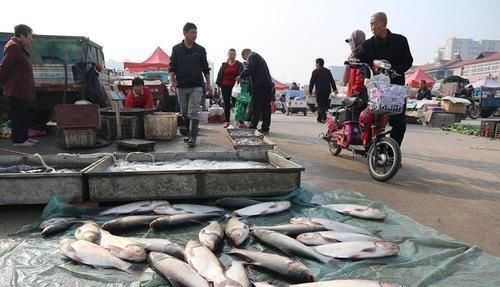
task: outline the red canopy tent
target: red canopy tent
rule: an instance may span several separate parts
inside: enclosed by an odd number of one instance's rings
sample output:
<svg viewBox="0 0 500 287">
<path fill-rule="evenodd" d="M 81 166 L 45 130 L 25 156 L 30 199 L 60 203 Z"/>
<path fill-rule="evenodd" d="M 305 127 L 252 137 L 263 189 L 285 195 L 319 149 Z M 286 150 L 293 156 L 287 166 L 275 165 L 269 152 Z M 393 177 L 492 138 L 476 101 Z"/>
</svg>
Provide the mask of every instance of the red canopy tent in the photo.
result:
<svg viewBox="0 0 500 287">
<path fill-rule="evenodd" d="M 169 65 L 170 61 L 170 57 L 158 46 L 153 53 L 148 59 L 141 63 L 127 62 L 124 63 L 124 67 L 131 72 L 141 72 L 149 70 L 168 70 Z"/>
<path fill-rule="evenodd" d="M 275 90 L 284 90 L 289 88 L 289 86 L 278 81 L 272 77 L 271 76 L 272 82 L 273 82 L 275 86 Z"/>
<path fill-rule="evenodd" d="M 414 73 L 407 78 L 406 79 L 406 84 L 414 88 L 418 88 L 421 80 L 425 80 L 426 81 L 426 85 L 428 88 L 432 88 L 433 84 L 434 86 L 435 81 L 432 77 L 427 74 L 426 74 L 424 70 L 418 68 Z"/>
</svg>

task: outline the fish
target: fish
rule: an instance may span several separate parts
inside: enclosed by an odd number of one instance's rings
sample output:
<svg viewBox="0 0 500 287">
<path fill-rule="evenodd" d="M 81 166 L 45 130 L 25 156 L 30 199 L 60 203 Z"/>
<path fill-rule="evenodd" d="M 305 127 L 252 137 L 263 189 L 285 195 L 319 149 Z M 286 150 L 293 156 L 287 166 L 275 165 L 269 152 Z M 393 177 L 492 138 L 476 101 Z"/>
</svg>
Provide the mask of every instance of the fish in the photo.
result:
<svg viewBox="0 0 500 287">
<path fill-rule="evenodd" d="M 293 224 L 288 224 L 279 225 L 271 226 L 251 226 L 250 229 L 253 230 L 269 230 L 278 232 L 289 235 L 295 235 L 304 233 L 309 232 L 323 231 L 327 229 L 319 225 L 297 224 Z"/>
<path fill-rule="evenodd" d="M 223 215 L 227 212 L 225 210 L 217 207 L 203 205 L 187 204 L 169 204 L 165 205 L 160 205 L 153 209 L 154 213 L 162 215 L 170 215 L 181 214 L 192 213 L 196 214 L 209 213 L 214 213 L 219 215 Z"/>
<path fill-rule="evenodd" d="M 248 198 L 232 197 L 224 197 L 226 198 L 222 198 L 215 201 L 215 204 L 220 207 L 233 208 L 242 208 L 261 203 L 261 201 L 256 200 Z"/>
<path fill-rule="evenodd" d="M 237 218 L 235 217 L 231 217 L 226 224 L 224 232 L 229 239 L 232 244 L 237 247 L 241 245 L 248 237 L 250 232 L 248 226 Z"/>
<path fill-rule="evenodd" d="M 132 215 L 114 219 L 106 222 L 101 226 L 101 229 L 113 232 L 118 232 L 129 231 L 133 229 L 140 228 L 148 227 L 153 220 L 157 219 L 162 216 L 156 215 Z"/>
<path fill-rule="evenodd" d="M 73 217 L 56 217 L 45 220 L 38 226 L 41 230 L 41 234 L 44 236 L 50 236 L 62 231 L 66 230 L 72 226 L 74 224 L 80 222 L 80 219 Z"/>
<path fill-rule="evenodd" d="M 387 214 L 382 211 L 378 209 L 366 206 L 354 204 L 331 204 L 327 205 L 322 205 L 323 208 L 327 208 L 336 211 L 336 212 L 356 217 L 368 219 L 373 219 L 382 220 L 386 218 Z"/>
<path fill-rule="evenodd" d="M 332 220 L 320 218 L 298 217 L 294 217 L 290 219 L 290 223 L 295 224 L 299 223 L 300 224 L 313 225 L 320 226 L 328 230 L 340 232 L 346 232 L 363 234 L 371 236 L 376 236 L 375 234 L 367 230 L 358 227 Z"/>
<path fill-rule="evenodd" d="M 292 204 L 288 201 L 272 201 L 270 202 L 264 202 L 253 205 L 243 208 L 234 211 L 232 216 L 246 217 L 257 216 L 267 215 L 281 212 L 289 209 Z"/>
<path fill-rule="evenodd" d="M 208 281 L 213 283 L 215 287 L 230 286 L 241 287 L 241 285 L 236 281 L 225 276 L 223 268 L 220 262 L 214 254 L 206 247 L 202 245 L 198 242 L 191 239 L 187 244 L 185 249 L 186 259 L 187 263 L 194 269 L 203 277 Z"/>
<path fill-rule="evenodd" d="M 295 284 L 289 285 L 289 287 L 404 287 L 403 285 L 397 284 L 378 281 L 368 280 L 352 279 L 354 280 L 334 280 L 318 282 L 311 283 Z"/>
<path fill-rule="evenodd" d="M 101 230 L 101 236 L 100 245 L 105 248 L 109 250 L 114 255 L 120 258 L 128 261 L 137 262 L 142 262 L 146 260 L 147 254 L 146 250 L 139 244 L 137 242 L 125 237 L 117 236 L 113 235 L 105 230 Z"/>
<path fill-rule="evenodd" d="M 400 249 L 398 244 L 386 241 L 350 241 L 348 242 L 344 242 L 334 243 L 312 247 L 316 252 L 333 258 L 344 259 L 359 259 L 378 258 L 397 255 Z"/>
<path fill-rule="evenodd" d="M 75 238 L 79 240 L 85 240 L 91 242 L 95 242 L 99 239 L 100 235 L 100 228 L 98 224 L 92 221 L 87 221 L 81 226 L 76 229 L 75 234 Z"/>
<path fill-rule="evenodd" d="M 234 280 L 239 283 L 242 287 L 251 287 L 252 285 L 245 270 L 244 264 L 246 264 L 244 262 L 236 260 L 232 260 L 230 268 L 226 271 L 225 275 L 229 278 Z"/>
<path fill-rule="evenodd" d="M 305 245 L 297 240 L 277 232 L 272 231 L 268 230 L 254 230 L 251 235 L 256 238 L 260 241 L 272 246 L 280 250 L 288 255 L 296 255 L 308 258 L 323 263 L 329 263 L 332 259 L 326 256 L 320 254 L 315 251 L 311 248 Z"/>
<path fill-rule="evenodd" d="M 136 242 L 141 245 L 145 250 L 152 252 L 157 252 L 164 253 L 177 258 L 183 260 L 185 259 L 184 248 L 175 243 L 170 241 L 166 239 L 158 238 L 148 238 L 130 237 L 126 237 L 129 239 Z"/>
<path fill-rule="evenodd" d="M 222 227 L 219 222 L 215 221 L 211 221 L 209 225 L 202 229 L 199 233 L 199 239 L 200 243 L 210 249 L 211 251 L 215 251 L 216 248 L 219 243 L 223 238 L 224 234 Z"/>
<path fill-rule="evenodd" d="M 94 243 L 83 240 L 78 240 L 67 238 L 65 238 L 59 241 L 59 248 L 62 254 L 73 260 L 84 264 L 93 266 L 96 268 L 109 268 L 113 267 L 122 271 L 136 275 L 140 275 L 144 268 L 140 265 L 127 262 L 113 255 L 106 249 Z"/>
<path fill-rule="evenodd" d="M 348 241 L 380 241 L 380 238 L 372 236 L 356 233 L 339 232 L 331 231 L 324 231 L 320 232 L 315 232 L 305 233 L 298 235 L 296 239 L 303 243 L 307 245 L 322 245 L 332 243 Z"/>
<path fill-rule="evenodd" d="M 195 270 L 191 266 L 184 262 L 176 258 L 166 254 L 155 252 L 149 252 L 147 260 L 151 268 L 164 277 L 174 286 L 197 287 L 209 287 L 208 282 Z"/>
<path fill-rule="evenodd" d="M 275 287 L 275 285 L 272 285 L 266 282 L 254 282 L 253 285 L 254 283 L 254 287 Z"/>
<path fill-rule="evenodd" d="M 232 248 L 224 253 L 238 255 L 250 260 L 252 265 L 255 265 L 269 270 L 282 275 L 289 280 L 292 280 L 298 282 L 311 282 L 315 281 L 315 277 L 309 269 L 305 265 L 298 261 L 279 255 L 260 252 L 242 249 Z"/>
<path fill-rule="evenodd" d="M 207 214 L 197 214 L 188 213 L 184 214 L 178 214 L 172 215 L 162 216 L 152 221 L 149 226 L 153 229 L 158 230 L 177 225 L 192 222 L 197 222 L 198 220 L 205 219 L 218 216 L 217 214 L 205 213 Z"/>
<path fill-rule="evenodd" d="M 140 202 L 135 202 L 110 208 L 103 211 L 98 214 L 101 215 L 110 215 L 114 214 L 115 215 L 132 214 L 145 213 L 152 212 L 157 206 L 170 204 L 168 201 L 138 201 Z"/>
</svg>

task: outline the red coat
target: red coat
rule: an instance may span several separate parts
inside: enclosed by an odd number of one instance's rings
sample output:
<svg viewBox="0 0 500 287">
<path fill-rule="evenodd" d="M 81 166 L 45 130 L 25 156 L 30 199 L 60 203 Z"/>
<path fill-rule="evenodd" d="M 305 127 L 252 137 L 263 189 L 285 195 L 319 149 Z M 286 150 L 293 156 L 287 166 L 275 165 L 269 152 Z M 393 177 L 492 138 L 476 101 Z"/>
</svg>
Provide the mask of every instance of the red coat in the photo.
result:
<svg viewBox="0 0 500 287">
<path fill-rule="evenodd" d="M 0 86 L 3 86 L 3 94 L 7 96 L 13 96 L 32 101 L 36 99 L 33 71 L 29 53 L 23 48 L 17 38 L 13 37 L 7 43 L 4 48 L 4 57 L 0 65 Z"/>
<path fill-rule="evenodd" d="M 356 67 L 351 67 L 349 71 L 349 76 L 347 94 L 348 97 L 352 97 L 354 92 L 357 91 L 360 95 L 366 88 L 364 85 L 364 77 L 362 72 L 360 68 Z"/>
<path fill-rule="evenodd" d="M 154 108 L 153 101 L 153 97 L 149 88 L 148 87 L 144 87 L 144 91 L 143 95 L 138 97 L 134 97 L 133 91 L 132 89 L 128 91 L 124 106 L 126 107 L 124 108 Z"/>
</svg>

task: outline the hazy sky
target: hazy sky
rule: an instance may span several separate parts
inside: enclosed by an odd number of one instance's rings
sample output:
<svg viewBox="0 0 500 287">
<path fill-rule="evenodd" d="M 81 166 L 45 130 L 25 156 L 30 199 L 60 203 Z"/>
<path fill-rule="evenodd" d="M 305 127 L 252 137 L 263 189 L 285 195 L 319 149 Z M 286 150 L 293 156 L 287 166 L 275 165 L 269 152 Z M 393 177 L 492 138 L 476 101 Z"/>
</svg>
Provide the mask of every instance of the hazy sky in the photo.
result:
<svg viewBox="0 0 500 287">
<path fill-rule="evenodd" d="M 323 57 L 327 65 L 341 65 L 350 52 L 344 41 L 354 29 L 361 29 L 370 37 L 369 17 L 376 11 L 385 11 L 388 16 L 388 26 L 393 32 L 404 34 L 408 38 L 415 65 L 432 61 L 436 49 L 450 37 L 500 40 L 500 1 L 494 0 L 438 0 L 405 1 L 399 0 L 358 1 L 288 0 L 216 1 L 201 0 L 175 1 L 137 1 L 121 0 L 53 1 L 29 0 L 25 1 L 1 1 L 0 32 L 11 32 L 15 24 L 24 23 L 32 27 L 37 34 L 74 35 L 85 36 L 103 46 L 106 59 L 143 61 L 160 45 L 169 55 L 172 46 L 182 40 L 182 26 L 189 20 L 198 26 L 198 43 L 206 48 L 209 60 L 215 63 L 216 70 L 225 58 L 229 48 L 236 47 L 239 59 L 241 49 L 248 47 L 260 53 L 266 60 L 274 77 L 283 82 L 297 81 L 304 84 L 308 81 L 316 58 Z"/>
</svg>

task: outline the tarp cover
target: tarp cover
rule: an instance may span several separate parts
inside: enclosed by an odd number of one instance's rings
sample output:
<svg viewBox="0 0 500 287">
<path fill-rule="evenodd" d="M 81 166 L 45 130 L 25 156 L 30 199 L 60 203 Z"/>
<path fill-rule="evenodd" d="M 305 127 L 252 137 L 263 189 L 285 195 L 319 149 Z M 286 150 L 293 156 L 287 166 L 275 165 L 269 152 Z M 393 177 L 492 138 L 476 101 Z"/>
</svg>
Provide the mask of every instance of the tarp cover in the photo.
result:
<svg viewBox="0 0 500 287">
<path fill-rule="evenodd" d="M 435 82 L 435 80 L 421 69 L 417 69 L 415 72 L 406 79 L 406 84 L 409 85 L 414 88 L 419 88 L 419 84 L 422 80 L 426 81 L 426 84 L 427 88 L 432 88 Z"/>
<path fill-rule="evenodd" d="M 350 191 L 320 192 L 314 193 L 298 190 L 287 196 L 295 202 L 290 210 L 276 215 L 248 219 L 248 223 L 260 225 L 285 224 L 293 216 L 323 217 L 337 220 L 372 230 L 381 230 L 380 235 L 389 240 L 399 242 L 401 246 L 400 255 L 388 258 L 356 261 L 345 261 L 337 266 L 327 266 L 308 260 L 301 259 L 317 276 L 320 280 L 339 279 L 377 279 L 412 286 L 427 287 L 434 286 L 449 287 L 464 286 L 500 286 L 500 259 L 483 252 L 477 247 L 458 242 L 386 207 L 382 203 L 369 201 L 361 195 Z M 0 240 L 0 285 L 20 286 L 169 286 L 167 282 L 149 268 L 139 278 L 114 269 L 98 269 L 67 260 L 58 250 L 59 238 L 72 236 L 76 227 L 63 234 L 47 239 L 41 238 L 39 234 L 28 232 L 37 230 L 38 221 L 31 226 L 27 226 L 13 238 Z M 324 204 L 333 203 L 354 203 L 368 205 L 384 209 L 388 214 L 386 220 L 381 222 L 348 217 L 323 208 L 316 208 L 304 205 L 311 202 Z M 183 245 L 190 239 L 197 239 L 198 233 L 203 225 L 191 225 L 173 229 L 160 233 L 149 233 L 148 237 L 163 237 Z M 48 204 L 40 220 L 52 216 L 91 215 L 96 209 L 74 208 L 54 198 Z M 271 281 L 275 286 L 283 286 L 282 278 L 251 267 L 247 269 L 251 279 Z M 250 249 L 273 251 L 250 238 L 244 247 Z M 230 257 L 218 252 L 223 263 L 227 265 Z M 144 235 L 145 231 L 141 233 L 131 233 L 127 235 Z M 109 219 L 109 217 L 98 220 L 99 223 Z"/>
<path fill-rule="evenodd" d="M 159 47 L 157 47 L 151 56 L 142 63 L 128 62 L 124 62 L 124 67 L 131 72 L 141 72 L 151 70 L 167 70 L 169 66 L 170 61 L 170 57 Z"/>
</svg>

